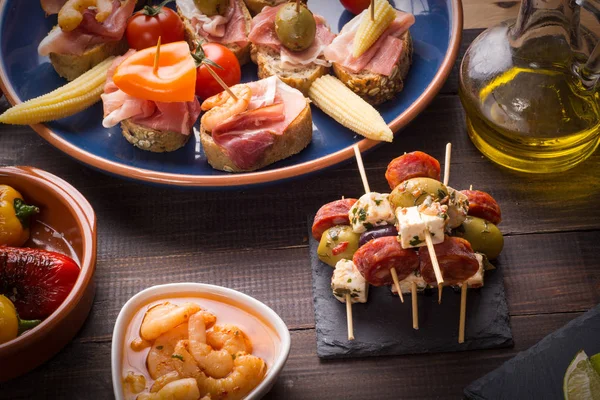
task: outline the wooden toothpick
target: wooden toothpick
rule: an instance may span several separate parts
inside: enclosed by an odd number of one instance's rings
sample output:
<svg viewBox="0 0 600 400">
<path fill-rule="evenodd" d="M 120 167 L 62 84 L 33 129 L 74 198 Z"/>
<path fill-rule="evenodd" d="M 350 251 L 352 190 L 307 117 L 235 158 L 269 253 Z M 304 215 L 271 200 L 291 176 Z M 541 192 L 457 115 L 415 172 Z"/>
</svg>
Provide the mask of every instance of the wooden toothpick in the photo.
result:
<svg viewBox="0 0 600 400">
<path fill-rule="evenodd" d="M 370 189 L 366 175 L 362 158 L 360 150 L 358 144 L 355 144 L 353 147 L 359 171 L 362 181 L 364 187 L 365 193 L 370 193 Z"/>
<path fill-rule="evenodd" d="M 438 302 L 441 303 L 441 296 L 442 288 L 444 281 L 437 259 L 434 246 L 432 242 L 431 234 L 427 231 L 425 235 L 426 242 L 429 253 L 430 259 L 431 260 L 438 285 L 439 294 L 438 295 Z"/>
<path fill-rule="evenodd" d="M 450 172 L 451 150 L 452 146 L 449 142 L 446 146 L 445 161 L 444 178 L 443 183 L 446 187 L 447 186 L 449 182 Z"/>
<path fill-rule="evenodd" d="M 411 294 L 412 300 L 411 298 L 412 306 L 413 328 L 413 329 L 418 330 L 419 328 L 418 315 L 417 290 L 417 286 L 415 281 L 411 282 Z"/>
<path fill-rule="evenodd" d="M 371 21 L 374 21 L 375 19 L 375 0 L 371 0 L 370 11 L 370 15 Z"/>
<path fill-rule="evenodd" d="M 354 340 L 353 323 L 352 310 L 351 295 L 347 293 L 345 296 L 346 302 L 347 320 L 348 340 Z"/>
<path fill-rule="evenodd" d="M 153 70 L 154 75 L 157 75 L 159 64 L 160 51 L 161 41 L 161 36 L 159 36 L 157 43 L 155 55 Z"/>
<path fill-rule="evenodd" d="M 296 0 L 296 12 L 299 13 L 300 11 L 300 0 Z"/>
<path fill-rule="evenodd" d="M 460 312 L 459 325 L 459 334 L 458 343 L 464 343 L 465 330 L 466 314 L 466 308 L 467 292 L 468 286 L 466 281 L 462 283 L 461 292 Z"/>
<path fill-rule="evenodd" d="M 218 75 L 212 68 L 209 64 L 204 64 L 208 71 L 212 76 L 235 101 L 237 102 L 238 100 L 237 96 L 233 93 L 229 87 Z"/>
<path fill-rule="evenodd" d="M 395 287 L 399 295 L 401 302 L 404 303 L 403 295 L 401 290 L 398 277 L 397 272 L 395 268 L 390 269 Z"/>
</svg>

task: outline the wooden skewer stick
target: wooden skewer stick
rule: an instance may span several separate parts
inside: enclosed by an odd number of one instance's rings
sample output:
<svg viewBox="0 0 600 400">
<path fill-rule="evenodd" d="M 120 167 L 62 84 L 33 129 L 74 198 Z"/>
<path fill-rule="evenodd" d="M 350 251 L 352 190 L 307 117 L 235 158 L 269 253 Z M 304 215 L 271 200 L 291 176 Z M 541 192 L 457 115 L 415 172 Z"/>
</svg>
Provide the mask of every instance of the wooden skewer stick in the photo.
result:
<svg viewBox="0 0 600 400">
<path fill-rule="evenodd" d="M 444 281 L 435 252 L 435 249 L 429 232 L 426 232 L 425 237 L 427 246 L 434 271 L 438 285 L 438 303 L 441 303 L 442 292 Z"/>
<path fill-rule="evenodd" d="M 375 0 L 371 0 L 370 11 L 370 15 L 371 21 L 374 21 L 375 17 Z"/>
<path fill-rule="evenodd" d="M 159 36 L 157 43 L 155 55 L 153 70 L 153 74 L 156 75 L 157 75 L 159 64 L 160 51 L 161 41 L 161 36 Z"/>
<path fill-rule="evenodd" d="M 209 64 L 205 64 L 204 65 L 208 71 L 212 76 L 234 100 L 235 101 L 237 102 L 238 100 L 237 96 L 235 95 L 227 85 L 218 75 L 212 68 Z"/>
<path fill-rule="evenodd" d="M 353 340 L 355 339 L 353 329 L 352 305 L 350 294 L 347 293 L 345 296 L 346 302 L 347 320 L 348 340 Z"/>
<path fill-rule="evenodd" d="M 415 281 L 411 282 L 412 311 L 413 323 L 413 329 L 417 330 L 419 329 L 418 314 L 417 292 L 417 286 Z"/>
<path fill-rule="evenodd" d="M 451 151 L 452 147 L 451 143 L 446 144 L 445 162 L 444 177 L 443 183 L 446 187 L 449 183 L 450 171 Z"/>
<path fill-rule="evenodd" d="M 473 190 L 473 185 L 470 185 L 469 190 Z"/>
<path fill-rule="evenodd" d="M 300 11 L 300 0 L 296 0 L 296 12 L 299 13 Z"/>
<path fill-rule="evenodd" d="M 459 334 L 458 343 L 464 343 L 465 330 L 466 312 L 466 308 L 467 292 L 468 286 L 466 281 L 462 283 L 461 292 L 460 312 L 459 327 Z"/>
<path fill-rule="evenodd" d="M 396 271 L 395 268 L 390 269 L 395 287 L 398 292 L 401 302 L 404 303 L 403 295 L 401 290 L 400 287 L 398 276 Z"/>
</svg>

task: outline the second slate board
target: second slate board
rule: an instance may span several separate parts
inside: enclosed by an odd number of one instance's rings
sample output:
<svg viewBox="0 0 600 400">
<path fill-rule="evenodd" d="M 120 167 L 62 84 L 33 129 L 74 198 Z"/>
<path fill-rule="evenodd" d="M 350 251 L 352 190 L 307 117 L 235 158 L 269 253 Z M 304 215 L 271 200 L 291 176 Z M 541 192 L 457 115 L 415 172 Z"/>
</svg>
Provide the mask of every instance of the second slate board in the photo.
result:
<svg viewBox="0 0 600 400">
<path fill-rule="evenodd" d="M 508 347 L 513 345 L 501 268 L 485 272 L 485 287 L 468 291 L 465 337 L 464 344 L 458 344 L 458 331 L 460 304 L 460 293 L 456 293 L 450 288 L 444 288 L 442 305 L 437 303 L 437 291 L 418 295 L 419 317 L 419 330 L 412 329 L 411 299 L 409 294 L 404 296 L 405 303 L 401 303 L 398 297 L 392 295 L 389 287 L 370 287 L 368 302 L 364 304 L 354 304 L 353 308 L 355 341 L 347 341 L 346 306 L 334 298 L 330 286 L 333 268 L 321 262 L 317 255 L 318 242 L 314 240 L 309 231 L 310 243 L 309 248 L 312 267 L 313 289 L 318 356 L 323 359 L 459 351 L 477 349 Z M 310 218 L 309 227 L 313 223 Z"/>
</svg>

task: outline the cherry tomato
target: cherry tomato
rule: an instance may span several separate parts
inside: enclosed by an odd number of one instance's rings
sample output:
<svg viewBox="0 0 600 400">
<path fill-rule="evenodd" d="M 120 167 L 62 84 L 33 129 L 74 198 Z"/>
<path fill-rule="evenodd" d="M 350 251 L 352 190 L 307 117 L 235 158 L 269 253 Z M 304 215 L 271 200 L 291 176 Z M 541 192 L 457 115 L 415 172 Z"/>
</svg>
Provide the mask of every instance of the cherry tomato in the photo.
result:
<svg viewBox="0 0 600 400">
<path fill-rule="evenodd" d="M 183 23 L 175 11 L 169 8 L 160 6 L 145 6 L 144 9 L 136 13 L 129 19 L 126 31 L 126 35 L 130 48 L 140 50 L 157 45 L 158 38 L 161 37 L 161 43 L 165 44 L 184 40 L 184 27 Z"/>
<path fill-rule="evenodd" d="M 347 10 L 356 15 L 359 14 L 370 6 L 371 0 L 340 0 L 341 3 Z"/>
<path fill-rule="evenodd" d="M 211 66 L 211 69 L 216 72 L 219 77 L 230 87 L 239 83 L 241 79 L 241 69 L 237 57 L 226 47 L 217 43 L 206 43 L 201 46 L 205 53 L 205 57 L 222 67 L 223 69 Z M 213 77 L 207 69 L 206 65 L 203 64 L 198 67 L 196 81 L 196 95 L 202 99 L 206 99 L 223 91 L 222 87 Z"/>
</svg>

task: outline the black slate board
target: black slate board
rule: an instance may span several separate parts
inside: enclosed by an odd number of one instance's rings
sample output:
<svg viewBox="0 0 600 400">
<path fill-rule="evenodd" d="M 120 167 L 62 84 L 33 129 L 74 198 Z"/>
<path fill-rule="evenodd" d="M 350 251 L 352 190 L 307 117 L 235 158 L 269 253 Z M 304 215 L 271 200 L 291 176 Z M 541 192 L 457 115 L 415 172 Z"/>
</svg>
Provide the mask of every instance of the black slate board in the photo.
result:
<svg viewBox="0 0 600 400">
<path fill-rule="evenodd" d="M 547 336 L 531 348 L 520 353 L 497 369 L 470 384 L 464 391 L 465 396 L 471 399 L 485 400 L 499 399 L 529 399 L 560 400 L 564 398 L 562 386 L 564 374 L 566 370 L 578 351 L 584 349 L 589 356 L 600 352 L 600 304 L 558 330 Z"/>
<path fill-rule="evenodd" d="M 501 269 L 486 272 L 484 288 L 468 290 L 465 336 L 464 344 L 458 344 L 458 330 L 460 306 L 460 293 L 450 288 L 444 288 L 442 305 L 437 303 L 437 290 L 418 295 L 419 319 L 420 330 L 412 329 L 411 295 L 405 295 L 403 305 L 397 296 L 393 296 L 389 287 L 370 287 L 368 303 L 353 305 L 353 315 L 355 340 L 347 341 L 346 305 L 334 299 L 330 286 L 333 268 L 323 263 L 318 259 L 317 252 L 318 243 L 309 232 L 310 241 L 309 246 L 312 268 L 314 305 L 318 356 L 325 359 L 349 357 L 357 357 L 458 351 L 489 348 L 508 347 L 513 345 Z M 308 220 L 310 228 L 313 219 Z"/>
</svg>

